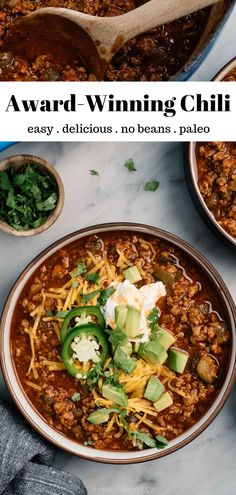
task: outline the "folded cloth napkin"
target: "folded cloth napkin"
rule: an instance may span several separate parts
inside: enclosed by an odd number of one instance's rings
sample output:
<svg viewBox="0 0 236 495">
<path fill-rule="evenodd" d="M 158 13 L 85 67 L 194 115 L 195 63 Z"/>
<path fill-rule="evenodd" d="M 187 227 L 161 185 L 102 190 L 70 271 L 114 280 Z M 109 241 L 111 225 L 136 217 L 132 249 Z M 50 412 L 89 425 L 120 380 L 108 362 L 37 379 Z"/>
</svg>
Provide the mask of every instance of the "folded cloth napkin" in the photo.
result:
<svg viewBox="0 0 236 495">
<path fill-rule="evenodd" d="M 1 400 L 0 403 L 0 495 L 86 495 L 87 491 L 81 481 L 77 478 L 67 473 L 56 470 L 52 467 L 54 456 L 54 448 L 28 427 L 18 411 L 14 410 L 9 404 Z"/>
</svg>

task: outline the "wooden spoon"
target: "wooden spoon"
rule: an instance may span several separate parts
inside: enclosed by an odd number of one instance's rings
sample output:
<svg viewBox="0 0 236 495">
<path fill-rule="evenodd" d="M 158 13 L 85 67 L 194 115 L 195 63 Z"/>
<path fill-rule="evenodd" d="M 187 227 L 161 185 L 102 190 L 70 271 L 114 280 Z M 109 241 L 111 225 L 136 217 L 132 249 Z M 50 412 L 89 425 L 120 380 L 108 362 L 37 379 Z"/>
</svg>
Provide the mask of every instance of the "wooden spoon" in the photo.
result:
<svg viewBox="0 0 236 495">
<path fill-rule="evenodd" d="M 85 14 L 70 9 L 49 7 L 36 10 L 22 19 L 13 26 L 6 37 L 2 49 L 11 51 L 22 56 L 31 61 L 40 54 L 51 53 L 59 59 L 63 57 L 65 61 L 81 60 L 85 66 L 99 78 L 103 77 L 109 63 L 116 52 L 128 41 L 138 35 L 163 24 L 167 23 L 218 2 L 219 0 L 151 0 L 132 11 L 120 16 L 112 17 L 98 17 Z"/>
</svg>

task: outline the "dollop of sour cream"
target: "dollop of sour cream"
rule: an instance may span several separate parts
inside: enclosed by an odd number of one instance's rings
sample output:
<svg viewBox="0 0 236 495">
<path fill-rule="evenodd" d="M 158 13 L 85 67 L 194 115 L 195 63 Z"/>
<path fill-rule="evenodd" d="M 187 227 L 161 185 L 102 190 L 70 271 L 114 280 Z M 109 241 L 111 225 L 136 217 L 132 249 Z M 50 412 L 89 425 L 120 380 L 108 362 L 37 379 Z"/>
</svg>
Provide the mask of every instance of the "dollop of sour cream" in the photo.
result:
<svg viewBox="0 0 236 495">
<path fill-rule="evenodd" d="M 140 313 L 140 324 L 139 333 L 144 335 L 138 340 L 141 342 L 145 342 L 149 340 L 150 334 L 150 328 L 148 324 L 147 317 L 155 306 L 158 300 L 166 295 L 165 285 L 161 281 L 145 285 L 139 289 L 127 280 L 120 282 L 113 281 L 111 285 L 117 290 L 108 298 L 105 307 L 105 319 L 107 324 L 113 329 L 115 328 L 115 307 L 118 305 L 127 305 L 135 307 Z M 138 339 L 128 339 L 134 341 Z"/>
</svg>

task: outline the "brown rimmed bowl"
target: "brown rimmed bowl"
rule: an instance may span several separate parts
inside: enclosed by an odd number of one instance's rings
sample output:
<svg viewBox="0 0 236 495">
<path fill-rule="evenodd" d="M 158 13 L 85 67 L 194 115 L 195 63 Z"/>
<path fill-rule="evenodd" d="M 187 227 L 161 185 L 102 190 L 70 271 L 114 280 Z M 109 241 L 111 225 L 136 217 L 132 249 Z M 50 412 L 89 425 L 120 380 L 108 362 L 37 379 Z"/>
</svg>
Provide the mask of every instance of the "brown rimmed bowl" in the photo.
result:
<svg viewBox="0 0 236 495">
<path fill-rule="evenodd" d="M 232 236 L 225 230 L 221 227 L 215 218 L 213 214 L 209 209 L 206 204 L 200 192 L 198 185 L 198 174 L 197 170 L 196 149 L 197 142 L 188 143 L 185 164 L 185 172 L 187 184 L 189 191 L 195 205 L 201 216 L 207 225 L 215 234 L 215 235 L 229 247 L 234 250 L 236 250 L 236 238 Z M 227 75 L 233 71 L 236 67 L 236 57 L 231 60 L 214 76 L 213 81 L 223 81 Z"/>
<path fill-rule="evenodd" d="M 222 228 L 215 218 L 213 214 L 207 206 L 200 192 L 198 185 L 198 173 L 197 168 L 196 149 L 197 143 L 193 142 L 188 144 L 186 161 L 185 166 L 185 173 L 187 185 L 194 204 L 201 216 L 204 221 L 214 234 L 230 248 L 236 251 L 236 238 L 230 235 L 227 231 Z"/>
<path fill-rule="evenodd" d="M 229 61 L 218 73 L 214 76 L 213 81 L 223 81 L 228 74 L 235 70 L 236 70 L 236 57 L 235 57 Z"/>
<path fill-rule="evenodd" d="M 4 170 L 8 168 L 13 168 L 18 169 L 27 163 L 31 163 L 36 165 L 39 170 L 47 172 L 54 180 L 57 186 L 58 198 L 57 204 L 55 208 L 46 218 L 43 223 L 39 227 L 23 231 L 19 231 L 10 226 L 9 224 L 1 220 L 0 221 L 0 230 L 1 230 L 8 234 L 19 237 L 26 237 L 35 235 L 39 234 L 43 232 L 53 225 L 58 218 L 61 213 L 64 203 L 64 187 L 61 179 L 57 171 L 50 163 L 43 159 L 39 157 L 31 155 L 24 154 L 22 155 L 17 155 L 11 156 L 1 161 L 0 162 L 0 171 Z"/>
<path fill-rule="evenodd" d="M 0 352 L 2 368 L 7 386 L 18 408 L 35 430 L 57 446 L 73 454 L 90 460 L 117 464 L 136 463 L 155 459 L 171 453 L 186 445 L 204 431 L 220 411 L 228 396 L 234 383 L 236 371 L 235 357 L 236 353 L 236 310 L 231 296 L 222 279 L 210 263 L 194 248 L 181 239 L 174 235 L 154 227 L 132 223 L 110 223 L 90 227 L 80 230 L 65 237 L 53 244 L 33 260 L 25 269 L 16 282 L 9 295 L 4 308 L 1 321 L 1 335 Z M 34 272 L 47 258 L 60 249 L 77 240 L 92 234 L 99 234 L 113 231 L 118 232 L 123 231 L 140 234 L 147 234 L 165 241 L 178 248 L 204 275 L 217 292 L 231 333 L 231 343 L 230 354 L 224 382 L 213 403 L 203 417 L 199 419 L 197 423 L 183 434 L 171 441 L 164 450 L 150 449 L 139 451 L 109 451 L 97 450 L 91 447 L 82 445 L 68 438 L 51 427 L 46 422 L 30 402 L 19 381 L 12 357 L 10 338 L 11 323 L 15 307 L 21 292 L 27 282 Z"/>
<path fill-rule="evenodd" d="M 193 53 L 185 65 L 180 71 L 170 79 L 180 81 L 188 80 L 192 76 L 202 63 L 208 55 L 210 51 L 217 39 L 230 15 L 234 13 L 235 0 L 222 0 L 218 2 L 211 7 L 209 19 L 205 29 Z"/>
</svg>

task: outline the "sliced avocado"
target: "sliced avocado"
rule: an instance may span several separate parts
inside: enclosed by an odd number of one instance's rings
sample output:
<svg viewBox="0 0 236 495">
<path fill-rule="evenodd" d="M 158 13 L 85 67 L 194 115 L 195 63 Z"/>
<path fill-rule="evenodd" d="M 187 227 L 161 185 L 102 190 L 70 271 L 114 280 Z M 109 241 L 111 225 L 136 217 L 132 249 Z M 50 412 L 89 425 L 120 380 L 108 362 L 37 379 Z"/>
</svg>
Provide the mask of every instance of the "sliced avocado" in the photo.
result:
<svg viewBox="0 0 236 495">
<path fill-rule="evenodd" d="M 160 328 L 157 332 L 155 338 L 156 342 L 157 340 L 167 351 L 176 340 L 175 336 L 170 332 L 164 329 L 165 328 Z"/>
<path fill-rule="evenodd" d="M 151 376 L 148 382 L 146 389 L 144 393 L 144 397 L 149 400 L 153 402 L 156 402 L 161 396 L 165 391 L 165 389 L 163 385 L 160 380 L 156 377 L 155 376 Z"/>
<path fill-rule="evenodd" d="M 146 361 L 149 362 L 154 363 L 158 363 L 163 364 L 167 358 L 168 356 L 165 349 L 163 345 L 156 341 L 151 341 L 149 342 L 141 343 L 138 351 L 138 355 Z"/>
<path fill-rule="evenodd" d="M 188 360 L 189 355 L 187 352 L 174 347 L 172 347 L 169 351 L 167 364 L 171 370 L 172 370 L 179 373 L 183 373 L 184 370 Z"/>
<path fill-rule="evenodd" d="M 115 307 L 115 316 L 116 328 L 122 330 L 124 327 L 128 312 L 128 308 L 124 305 L 119 305 Z"/>
<path fill-rule="evenodd" d="M 127 342 L 119 347 L 124 351 L 126 355 L 131 356 L 131 355 L 133 352 L 133 347 L 131 342 L 127 340 Z"/>
<path fill-rule="evenodd" d="M 140 312 L 135 308 L 131 306 L 128 306 L 128 312 L 125 324 L 125 331 L 128 337 L 133 338 L 135 338 L 139 333 L 140 316 Z"/>
<path fill-rule="evenodd" d="M 114 360 L 117 366 L 122 369 L 125 373 L 132 374 L 136 367 L 137 366 L 135 360 L 133 359 L 125 353 L 122 348 L 118 346 L 115 352 L 114 356 Z"/>
<path fill-rule="evenodd" d="M 165 346 L 161 346 L 164 348 L 160 351 L 160 353 L 158 357 L 158 361 L 160 364 L 164 364 L 167 359 L 168 359 L 168 355 L 164 347 Z"/>
<path fill-rule="evenodd" d="M 166 286 L 171 285 L 174 283 L 175 283 L 176 279 L 177 272 L 173 273 L 170 272 L 156 265 L 154 269 L 154 277 L 157 279 L 162 281 Z"/>
<path fill-rule="evenodd" d="M 124 271 L 123 273 L 126 279 L 131 283 L 135 283 L 142 280 L 142 278 L 137 267 L 138 266 L 132 266 L 125 270 Z"/>
<path fill-rule="evenodd" d="M 160 412 L 167 408 L 173 404 L 173 400 L 172 397 L 169 392 L 165 392 L 154 404 L 154 406 L 158 412 Z"/>
<path fill-rule="evenodd" d="M 125 393 L 122 389 L 115 386 L 111 384 L 108 383 L 103 385 L 102 390 L 102 396 L 107 399 L 119 405 L 126 406 L 128 405 L 128 401 Z"/>
<path fill-rule="evenodd" d="M 87 418 L 87 422 L 88 421 L 91 423 L 96 425 L 104 423 L 108 421 L 109 419 L 109 414 L 107 411 L 107 409 L 98 409 L 96 410 L 91 412 Z"/>
<path fill-rule="evenodd" d="M 133 351 L 134 353 L 138 353 L 138 352 L 140 345 L 140 341 L 137 341 L 133 343 Z"/>
</svg>

